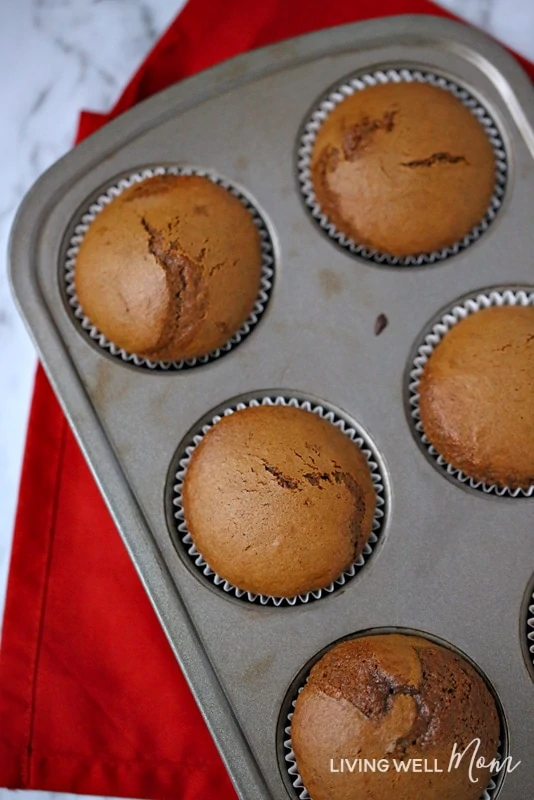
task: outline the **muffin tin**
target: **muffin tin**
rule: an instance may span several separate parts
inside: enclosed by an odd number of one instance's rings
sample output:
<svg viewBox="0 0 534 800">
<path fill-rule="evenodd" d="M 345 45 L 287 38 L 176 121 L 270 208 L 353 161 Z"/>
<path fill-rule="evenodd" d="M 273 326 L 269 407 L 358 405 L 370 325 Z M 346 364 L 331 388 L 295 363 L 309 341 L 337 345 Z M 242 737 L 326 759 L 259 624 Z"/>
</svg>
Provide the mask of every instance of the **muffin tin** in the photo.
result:
<svg viewBox="0 0 534 800">
<path fill-rule="evenodd" d="M 534 684 L 529 666 L 525 599 L 534 569 L 531 499 L 524 497 L 499 497 L 446 478 L 420 450 L 411 421 L 409 375 L 418 346 L 434 321 L 459 299 L 506 287 L 530 289 L 534 284 L 532 209 L 534 205 L 534 95 L 530 82 L 511 56 L 478 32 L 460 24 L 430 17 L 408 16 L 349 25 L 281 43 L 234 59 L 169 89 L 131 110 L 72 151 L 39 180 L 23 202 L 13 229 L 10 255 L 13 290 L 44 364 L 172 646 L 209 725 L 241 798 L 287 800 L 287 766 L 279 746 L 280 714 L 294 678 L 315 655 L 338 639 L 371 628 L 411 628 L 441 639 L 466 653 L 489 679 L 501 702 L 510 756 L 522 765 L 506 777 L 492 794 L 502 800 L 529 800 L 534 782 L 531 746 L 534 734 Z M 388 512 L 376 553 L 348 584 L 314 602 L 280 607 L 244 602 L 219 589 L 185 561 L 173 525 L 173 482 L 183 442 L 205 420 L 237 400 L 288 395 L 339 410 L 376 448 L 387 490 Z M 160 165 L 196 166 L 222 176 L 254 203 L 273 242 L 274 286 L 268 306 L 246 340 L 219 359 L 185 370 L 149 370 L 115 357 L 85 334 L 67 301 L 64 266 L 73 229 L 97 197 L 123 177 Z M 507 183 L 499 212 L 479 240 L 435 264 L 412 266 L 376 264 L 336 245 L 313 220 L 300 190 L 298 161 L 303 127 L 326 92 L 352 78 L 390 69 L 430 72 L 466 89 L 494 120 L 507 155 Z"/>
</svg>

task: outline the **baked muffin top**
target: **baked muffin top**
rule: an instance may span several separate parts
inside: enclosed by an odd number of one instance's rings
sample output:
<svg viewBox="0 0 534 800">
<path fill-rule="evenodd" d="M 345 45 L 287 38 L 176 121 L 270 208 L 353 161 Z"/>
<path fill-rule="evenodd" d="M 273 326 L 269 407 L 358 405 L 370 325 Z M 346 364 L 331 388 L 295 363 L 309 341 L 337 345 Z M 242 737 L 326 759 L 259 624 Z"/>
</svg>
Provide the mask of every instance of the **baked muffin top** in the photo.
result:
<svg viewBox="0 0 534 800">
<path fill-rule="evenodd" d="M 431 443 L 448 462 L 476 480 L 505 487 L 526 489 L 534 483 L 534 418 L 530 410 L 534 408 L 534 306 L 501 306 L 488 308 L 474 313 L 457 323 L 444 337 L 432 353 L 423 371 L 419 385 L 421 419 L 424 431 Z"/>
<path fill-rule="evenodd" d="M 495 184 L 495 159 L 491 143 L 481 123 L 450 91 L 419 82 L 389 82 L 355 92 L 337 105 L 325 120 L 317 134 L 312 159 L 312 177 L 316 197 L 323 211 L 339 230 L 359 244 L 396 256 L 407 256 L 434 251 L 456 243 L 484 218 L 489 206 Z"/>
<path fill-rule="evenodd" d="M 384 634 L 354 639 L 334 646 L 312 669 L 306 685 L 298 696 L 291 726 L 291 738 L 299 772 L 312 800 L 353 800 L 356 796 L 370 800 L 424 800 L 479 800 L 490 781 L 488 770 L 474 769 L 478 783 L 471 782 L 468 773 L 472 747 L 458 769 L 447 771 L 454 745 L 463 750 L 475 739 L 481 739 L 479 755 L 489 761 L 497 755 L 500 726 L 495 701 L 483 678 L 462 656 L 420 637 L 400 634 Z M 387 772 L 339 771 L 339 760 L 366 759 L 387 759 L 392 766 Z M 436 764 L 443 772 L 396 771 L 392 760 L 403 761 L 422 758 L 432 767 Z M 331 758 L 338 767 L 338 773 L 331 770 Z"/>
<path fill-rule="evenodd" d="M 306 410 L 279 406 L 249 407 L 225 417 L 212 428 L 194 451 L 184 479 L 183 505 L 186 524 L 197 548 L 212 569 L 235 586 L 248 592 L 278 597 L 289 597 L 326 587 L 359 557 L 371 533 L 376 501 L 376 495 L 366 458 L 355 443 L 331 423 Z"/>
<path fill-rule="evenodd" d="M 154 360 L 177 360 L 199 356 L 223 345 L 243 324 L 251 312 L 260 288 L 261 258 L 260 236 L 251 216 L 238 198 L 206 177 L 167 174 L 150 178 L 125 190 L 99 213 L 83 238 L 75 264 L 75 287 L 82 309 L 92 322 L 110 341 L 130 352 Z"/>
</svg>

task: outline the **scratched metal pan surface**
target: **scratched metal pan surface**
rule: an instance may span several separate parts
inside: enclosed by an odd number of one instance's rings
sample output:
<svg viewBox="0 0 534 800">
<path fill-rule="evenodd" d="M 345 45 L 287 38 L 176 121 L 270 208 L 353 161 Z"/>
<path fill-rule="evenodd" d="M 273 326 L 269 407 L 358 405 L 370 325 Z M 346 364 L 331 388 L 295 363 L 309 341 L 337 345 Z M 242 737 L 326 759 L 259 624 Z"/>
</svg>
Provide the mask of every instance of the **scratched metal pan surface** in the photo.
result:
<svg viewBox="0 0 534 800">
<path fill-rule="evenodd" d="M 523 764 L 504 779 L 499 800 L 527 800 L 534 784 L 534 686 L 523 655 L 521 612 L 534 569 L 532 500 L 488 496 L 447 479 L 427 459 L 414 439 L 406 414 L 406 372 L 417 341 L 432 319 L 457 298 L 496 285 L 528 286 L 534 284 L 534 94 L 528 78 L 503 48 L 466 26 L 429 17 L 402 17 L 344 26 L 292 40 L 236 58 L 154 96 L 90 138 L 50 169 L 25 197 L 13 230 L 10 255 L 13 290 L 47 371 L 172 646 L 216 740 L 241 799 L 288 798 L 277 755 L 277 721 L 288 688 L 305 663 L 335 639 L 372 627 L 408 627 L 439 637 L 465 652 L 487 675 L 503 705 L 512 757 Z M 169 528 L 167 476 L 180 441 L 213 409 L 240 395 L 272 393 L 276 389 L 332 404 L 368 432 L 383 461 L 390 508 L 380 547 L 360 574 L 340 591 L 315 602 L 283 608 L 263 607 L 233 599 L 195 575 L 179 554 Z M 77 329 L 63 299 L 59 267 L 72 214 L 118 177 L 154 164 L 190 164 L 214 170 L 245 189 L 266 218 L 276 246 L 276 278 L 270 304 L 259 325 L 238 348 L 213 363 L 190 370 L 162 373 L 133 368 L 105 354 Z M 346 76 L 393 66 L 418 68 L 450 77 L 476 95 L 498 122 L 508 152 L 509 176 L 503 207 L 487 232 L 472 247 L 441 263 L 424 267 L 386 267 L 369 264 L 334 245 L 310 218 L 297 188 L 296 155 L 299 130 L 319 97 Z M 386 314 L 389 326 L 377 337 L 373 328 L 378 314 Z"/>
</svg>

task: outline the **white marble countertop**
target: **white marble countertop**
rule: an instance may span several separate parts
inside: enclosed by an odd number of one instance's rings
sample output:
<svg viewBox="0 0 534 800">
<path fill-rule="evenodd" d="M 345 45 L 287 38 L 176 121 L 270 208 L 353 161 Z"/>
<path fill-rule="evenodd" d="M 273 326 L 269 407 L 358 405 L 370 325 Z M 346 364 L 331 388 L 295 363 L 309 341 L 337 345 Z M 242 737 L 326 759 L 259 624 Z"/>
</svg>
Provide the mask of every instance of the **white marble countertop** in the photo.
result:
<svg viewBox="0 0 534 800">
<path fill-rule="evenodd" d="M 0 73 L 5 77 L 0 83 L 0 107 L 2 111 L 2 124 L 0 128 L 1 191 L 0 204 L 0 455 L 0 620 L 3 608 L 14 513 L 35 364 L 34 350 L 11 300 L 6 273 L 6 252 L 8 235 L 16 208 L 24 193 L 44 169 L 60 157 L 73 143 L 79 109 L 108 110 L 148 50 L 184 4 L 183 0 L 0 0 Z M 443 5 L 486 30 L 519 52 L 534 60 L 534 0 L 441 0 Z M 50 800 L 56 793 L 24 792 L 24 800 Z M 0 800 L 14 800 L 15 793 L 0 788 Z"/>
</svg>

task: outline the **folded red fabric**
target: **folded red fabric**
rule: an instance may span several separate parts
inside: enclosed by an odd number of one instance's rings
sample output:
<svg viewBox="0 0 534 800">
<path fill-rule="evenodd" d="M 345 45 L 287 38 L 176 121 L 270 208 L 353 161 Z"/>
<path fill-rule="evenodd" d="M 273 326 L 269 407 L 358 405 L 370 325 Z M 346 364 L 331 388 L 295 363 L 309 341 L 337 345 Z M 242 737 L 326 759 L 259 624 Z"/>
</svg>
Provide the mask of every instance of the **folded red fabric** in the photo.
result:
<svg viewBox="0 0 534 800">
<path fill-rule="evenodd" d="M 0 786 L 134 797 L 189 800 L 235 800 L 235 793 L 209 734 L 43 371 L 37 373 L 22 477 L 0 657 Z M 109 116 L 84 113 L 80 120 L 79 140 L 142 99 L 191 74 L 245 50 L 321 28 L 367 18 L 402 13 L 446 13 L 422 0 L 332 0 L 262 0 L 261 4 L 241 0 L 191 0 L 142 66 Z"/>
</svg>

